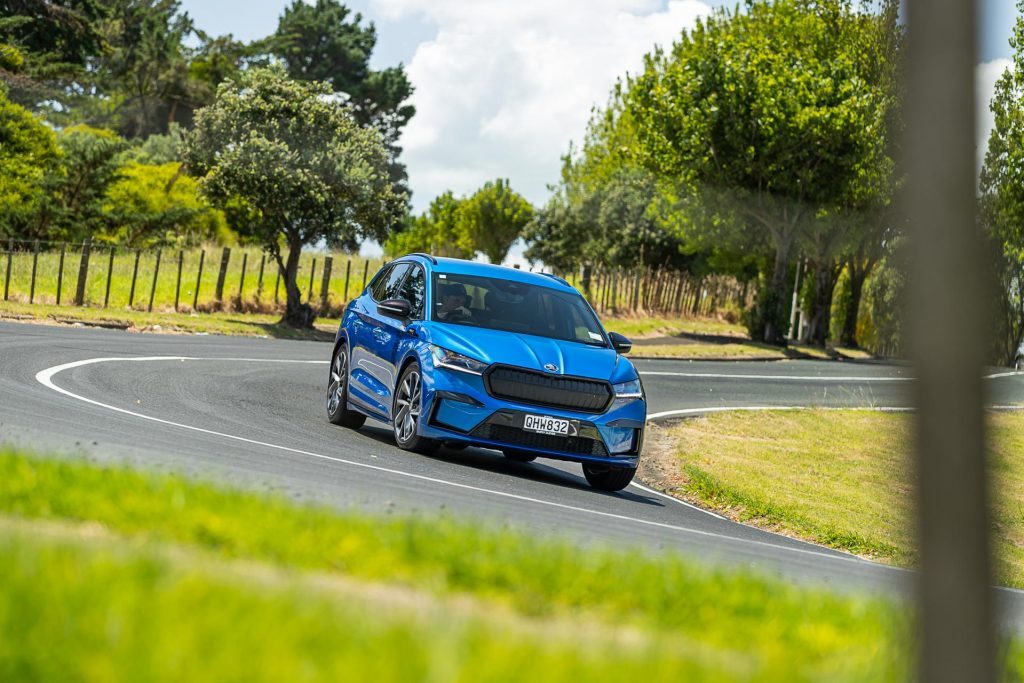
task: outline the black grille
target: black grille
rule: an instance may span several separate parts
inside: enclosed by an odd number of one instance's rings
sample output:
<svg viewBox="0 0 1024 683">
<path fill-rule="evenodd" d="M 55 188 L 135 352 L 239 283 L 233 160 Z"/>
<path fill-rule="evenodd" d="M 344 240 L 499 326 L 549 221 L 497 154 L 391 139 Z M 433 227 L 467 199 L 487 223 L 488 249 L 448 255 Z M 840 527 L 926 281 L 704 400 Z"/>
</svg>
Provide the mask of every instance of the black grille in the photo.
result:
<svg viewBox="0 0 1024 683">
<path fill-rule="evenodd" d="M 612 397 L 611 389 L 608 383 L 599 381 L 555 376 L 503 366 L 495 366 L 485 375 L 485 385 L 492 396 L 531 404 L 555 407 L 586 412 L 602 412 L 608 405 Z"/>
<path fill-rule="evenodd" d="M 542 449 L 567 453 L 600 456 L 607 456 L 607 452 L 604 446 L 600 441 L 584 437 L 562 437 L 528 432 L 516 427 L 498 424 L 482 424 L 472 434 L 480 438 L 498 441 L 511 445 Z"/>
</svg>

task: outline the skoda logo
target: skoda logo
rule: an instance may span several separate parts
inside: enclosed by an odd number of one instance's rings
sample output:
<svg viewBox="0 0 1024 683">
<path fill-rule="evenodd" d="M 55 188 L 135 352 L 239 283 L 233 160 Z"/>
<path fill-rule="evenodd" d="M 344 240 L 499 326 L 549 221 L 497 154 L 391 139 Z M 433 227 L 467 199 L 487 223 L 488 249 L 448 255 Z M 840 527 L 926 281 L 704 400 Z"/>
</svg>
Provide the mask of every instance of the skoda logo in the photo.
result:
<svg viewBox="0 0 1024 683">
<path fill-rule="evenodd" d="M 546 363 L 543 367 L 546 371 L 551 372 L 555 372 L 558 370 L 558 366 L 554 364 L 550 363 Z"/>
</svg>

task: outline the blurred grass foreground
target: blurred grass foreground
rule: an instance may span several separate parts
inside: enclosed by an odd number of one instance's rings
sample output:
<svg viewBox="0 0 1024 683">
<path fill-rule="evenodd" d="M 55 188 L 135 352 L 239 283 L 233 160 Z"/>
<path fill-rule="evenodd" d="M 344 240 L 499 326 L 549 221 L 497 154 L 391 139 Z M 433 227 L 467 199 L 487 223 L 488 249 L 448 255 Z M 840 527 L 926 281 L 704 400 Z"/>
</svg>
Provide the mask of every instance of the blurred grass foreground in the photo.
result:
<svg viewBox="0 0 1024 683">
<path fill-rule="evenodd" d="M 901 604 L 799 587 L 747 571 L 711 569 L 674 555 L 579 547 L 568 543 L 443 517 L 382 518 L 291 503 L 279 498 L 220 489 L 182 478 L 28 455 L 6 450 L 0 458 L 0 681 L 268 681 L 373 680 L 377 681 L 736 680 L 903 680 L 909 673 L 911 627 Z"/>
</svg>

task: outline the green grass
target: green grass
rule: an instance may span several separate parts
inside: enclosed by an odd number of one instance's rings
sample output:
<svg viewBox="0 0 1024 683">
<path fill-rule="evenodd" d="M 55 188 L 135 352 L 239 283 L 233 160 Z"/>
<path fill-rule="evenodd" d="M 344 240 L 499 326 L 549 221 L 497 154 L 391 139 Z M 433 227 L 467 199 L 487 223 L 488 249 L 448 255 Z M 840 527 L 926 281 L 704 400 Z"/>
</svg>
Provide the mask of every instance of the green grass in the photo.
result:
<svg viewBox="0 0 1024 683">
<path fill-rule="evenodd" d="M 911 522 L 913 511 L 913 477 L 909 459 L 911 416 L 862 410 L 829 411 L 809 410 L 747 413 L 724 413 L 681 422 L 662 435 L 673 446 L 680 470 L 682 491 L 701 505 L 726 512 L 730 516 L 833 547 L 907 566 L 916 560 Z M 994 484 L 993 537 L 999 580 L 1006 585 L 1024 589 L 1024 413 L 994 413 L 989 415 L 992 480 Z"/>
<path fill-rule="evenodd" d="M 198 309 L 213 310 L 220 307 L 214 302 L 222 252 L 222 247 L 184 250 L 180 293 L 176 291 L 177 285 L 178 249 L 162 250 L 160 266 L 157 272 L 155 251 L 141 252 L 134 294 L 131 289 L 135 260 L 135 252 L 120 249 L 116 251 L 110 283 L 109 307 L 116 309 L 131 307 L 137 310 L 147 310 L 152 291 L 155 310 L 173 310 L 176 292 L 183 310 L 191 310 L 198 281 Z M 277 266 L 269 258 L 265 261 L 262 285 L 260 290 L 259 271 L 263 251 L 253 247 L 241 248 L 232 248 L 225 277 L 224 300 L 243 310 L 277 311 L 283 304 L 285 294 L 283 284 L 277 285 Z M 9 295 L 11 302 L 56 303 L 60 268 L 59 252 L 40 252 L 37 261 L 34 297 L 31 288 L 32 252 L 15 252 L 12 259 Z M 348 299 L 362 288 L 365 259 L 335 252 L 328 292 L 329 309 L 336 310 L 345 302 L 345 276 L 347 266 L 351 263 Z M 89 306 L 102 306 L 106 295 L 109 263 L 109 248 L 94 248 L 89 263 L 85 302 Z M 303 253 L 297 278 L 304 301 L 308 298 L 311 270 L 316 259 L 312 290 L 314 303 L 320 302 L 325 254 Z M 62 305 L 72 303 L 76 291 L 81 252 L 66 253 L 60 290 Z M 371 277 L 384 262 L 380 259 L 370 259 L 367 278 Z M 0 253 L 0 278 L 5 277 L 8 255 Z M 198 279 L 200 257 L 205 250 L 201 280 Z M 242 280 L 243 259 L 246 265 L 244 284 Z M 153 291 L 154 274 L 157 288 Z"/>
<path fill-rule="evenodd" d="M 629 357 L 641 357 L 691 359 L 714 358 L 741 359 L 783 359 L 788 357 L 781 348 L 751 342 L 745 343 L 708 343 L 695 342 L 683 344 L 652 344 L 634 345 Z"/>
<path fill-rule="evenodd" d="M 148 312 L 122 309 L 106 309 L 6 302 L 0 302 L 0 319 L 99 326 L 136 331 L 172 333 L 237 335 L 246 336 L 266 336 L 278 338 L 320 340 L 332 340 L 339 323 L 337 319 L 317 318 L 315 330 L 302 330 L 279 324 L 280 314 L 239 313 L 229 312 L 199 313 Z"/>
<path fill-rule="evenodd" d="M 745 340 L 748 336 L 744 326 L 715 318 L 661 317 L 610 317 L 603 320 L 607 331 L 615 331 L 634 339 L 671 336 L 683 333 L 702 335 L 711 335 L 734 336 Z"/>
<path fill-rule="evenodd" d="M 746 571 L 713 570 L 673 555 L 581 548 L 564 542 L 445 518 L 379 518 L 294 505 L 284 500 L 219 489 L 171 475 L 153 475 L 71 461 L 51 460 L 4 451 L 0 457 L 0 680 L 323 680 L 372 678 L 386 680 L 796 680 L 902 680 L 909 674 L 910 625 L 901 608 L 883 599 L 843 596 L 791 585 Z"/>
</svg>

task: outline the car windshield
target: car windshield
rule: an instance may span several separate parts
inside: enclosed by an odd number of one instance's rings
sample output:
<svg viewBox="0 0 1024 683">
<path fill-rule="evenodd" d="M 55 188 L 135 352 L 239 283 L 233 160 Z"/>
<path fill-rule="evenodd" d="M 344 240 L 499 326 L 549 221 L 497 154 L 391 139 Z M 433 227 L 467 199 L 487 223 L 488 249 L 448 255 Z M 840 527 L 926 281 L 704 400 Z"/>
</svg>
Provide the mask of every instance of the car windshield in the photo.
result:
<svg viewBox="0 0 1024 683">
<path fill-rule="evenodd" d="M 599 346 L 607 346 L 606 337 L 599 322 L 583 298 L 578 294 L 504 279 L 453 274 L 439 273 L 433 277 L 433 320 L 456 324 L 541 336 Z"/>
</svg>

